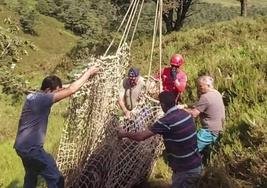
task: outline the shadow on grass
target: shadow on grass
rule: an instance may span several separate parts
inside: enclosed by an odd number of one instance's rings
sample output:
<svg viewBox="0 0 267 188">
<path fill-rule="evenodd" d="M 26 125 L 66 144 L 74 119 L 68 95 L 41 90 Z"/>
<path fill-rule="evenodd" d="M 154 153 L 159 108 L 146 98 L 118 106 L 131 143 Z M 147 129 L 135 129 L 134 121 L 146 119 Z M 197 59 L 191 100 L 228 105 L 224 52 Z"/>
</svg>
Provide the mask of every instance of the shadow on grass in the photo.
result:
<svg viewBox="0 0 267 188">
<path fill-rule="evenodd" d="M 4 188 L 21 188 L 22 186 L 20 181 L 18 180 L 12 180 L 14 181 L 10 182 L 10 184 L 6 187 Z M 37 187 L 44 188 L 45 188 L 46 184 L 44 180 L 42 178 L 38 177 L 38 180 Z M 1 186 L 1 182 L 0 184 L 0 188 L 2 188 Z"/>
<path fill-rule="evenodd" d="M 146 181 L 138 185 L 136 185 L 133 187 L 131 188 L 169 188 L 170 185 L 167 183 L 165 182 L 167 181 L 160 180 L 157 180 L 153 181 Z"/>
<path fill-rule="evenodd" d="M 21 186 L 19 186 L 19 181 L 18 180 L 14 180 L 5 188 L 21 188 Z"/>
</svg>

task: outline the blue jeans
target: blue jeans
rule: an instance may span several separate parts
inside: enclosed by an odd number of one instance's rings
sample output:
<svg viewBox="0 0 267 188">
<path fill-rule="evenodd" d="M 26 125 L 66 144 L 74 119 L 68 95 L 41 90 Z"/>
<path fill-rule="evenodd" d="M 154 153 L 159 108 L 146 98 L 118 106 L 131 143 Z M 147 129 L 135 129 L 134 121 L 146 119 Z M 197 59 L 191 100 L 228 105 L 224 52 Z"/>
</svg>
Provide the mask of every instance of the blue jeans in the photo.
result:
<svg viewBox="0 0 267 188">
<path fill-rule="evenodd" d="M 55 160 L 53 158 L 50 154 L 46 153 L 44 149 L 40 147 L 41 148 L 34 148 L 32 149 L 28 152 L 23 152 L 16 150 L 21 159 L 22 160 L 25 171 L 24 184 L 24 188 L 35 188 L 37 185 L 37 176 L 40 175 L 45 179 L 48 188 L 63 188 L 64 186 L 64 179 L 57 167 L 56 164 Z"/>
<path fill-rule="evenodd" d="M 197 145 L 200 153 L 206 146 L 207 146 L 213 143 L 217 140 L 218 136 L 218 135 L 213 134 L 212 132 L 207 129 L 199 129 L 197 135 Z"/>
<path fill-rule="evenodd" d="M 195 188 L 197 187 L 197 183 L 200 177 L 202 168 L 201 167 L 201 166 L 184 172 L 174 172 L 172 176 L 172 184 L 170 188 Z"/>
</svg>

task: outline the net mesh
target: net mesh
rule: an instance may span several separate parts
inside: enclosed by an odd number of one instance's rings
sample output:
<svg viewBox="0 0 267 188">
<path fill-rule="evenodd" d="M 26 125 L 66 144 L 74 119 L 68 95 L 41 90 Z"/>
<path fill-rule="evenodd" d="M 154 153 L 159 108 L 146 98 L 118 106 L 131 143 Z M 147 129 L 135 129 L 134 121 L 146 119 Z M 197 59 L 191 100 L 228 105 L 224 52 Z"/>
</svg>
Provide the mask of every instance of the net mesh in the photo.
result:
<svg viewBox="0 0 267 188">
<path fill-rule="evenodd" d="M 101 67 L 101 73 L 97 75 L 89 81 L 76 93 L 71 98 L 68 111 L 68 115 L 61 139 L 57 159 L 59 168 L 65 177 L 67 187 L 113 188 L 127 188 L 139 183 L 148 175 L 152 168 L 155 159 L 161 151 L 161 142 L 160 137 L 156 136 L 141 142 L 132 141 L 128 139 L 118 140 L 116 127 L 122 127 L 129 131 L 137 131 L 142 130 L 153 123 L 162 113 L 158 105 L 152 102 L 142 95 L 140 101 L 133 111 L 131 119 L 118 118 L 115 114 L 117 107 L 116 103 L 118 98 L 120 85 L 129 61 L 129 48 L 125 45 L 118 51 L 116 56 L 107 56 L 97 59 L 91 58 L 87 66 L 98 65 Z"/>
</svg>

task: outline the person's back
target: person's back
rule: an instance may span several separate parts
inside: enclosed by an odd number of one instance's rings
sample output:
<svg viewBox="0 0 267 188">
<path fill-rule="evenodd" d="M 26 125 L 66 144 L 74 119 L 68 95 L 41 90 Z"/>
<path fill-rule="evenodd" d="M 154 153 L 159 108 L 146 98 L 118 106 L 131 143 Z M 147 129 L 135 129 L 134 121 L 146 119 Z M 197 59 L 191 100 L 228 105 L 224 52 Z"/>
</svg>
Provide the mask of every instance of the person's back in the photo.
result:
<svg viewBox="0 0 267 188">
<path fill-rule="evenodd" d="M 177 108 L 177 106 L 172 107 L 174 108 L 169 109 L 165 116 L 158 120 L 150 130 L 155 133 L 162 134 L 169 164 L 174 172 L 182 172 L 190 170 L 199 167 L 201 164 L 201 159 L 197 147 L 196 127 L 193 119 L 191 115 L 185 111 Z"/>
<path fill-rule="evenodd" d="M 26 152 L 35 147 L 43 147 L 44 142 L 47 129 L 48 118 L 50 111 L 50 109 L 53 103 L 53 94 L 47 93 L 38 92 L 36 93 L 32 93 L 27 96 L 25 103 L 22 110 L 21 116 L 19 122 L 18 130 L 14 146 L 18 151 L 22 152 Z"/>
<path fill-rule="evenodd" d="M 219 132 L 223 130 L 223 123 L 225 119 L 225 109 L 223 101 L 222 96 L 218 91 L 214 89 L 206 93 L 201 95 L 201 101 L 206 101 L 206 103 L 205 108 L 201 114 L 200 112 L 200 117 L 201 123 L 203 128 L 207 128 L 211 131 L 218 134 Z"/>
<path fill-rule="evenodd" d="M 210 76 L 204 75 L 199 77 L 197 81 L 198 93 L 200 96 L 199 100 L 194 106 L 194 108 L 190 109 L 185 109 L 195 117 L 199 116 L 201 123 L 202 127 L 198 131 L 197 137 L 198 139 L 198 146 L 200 153 L 211 144 L 216 142 L 223 131 L 224 122 L 225 118 L 225 108 L 223 102 L 222 95 L 213 87 L 214 79 Z"/>
<path fill-rule="evenodd" d="M 168 162 L 173 171 L 171 188 L 183 187 L 184 188 L 195 188 L 201 172 L 201 158 L 197 146 L 196 128 L 193 119 L 191 115 L 185 111 L 180 109 L 175 105 L 176 99 L 175 93 L 164 91 L 159 94 L 159 99 L 161 107 L 165 115 L 154 123 L 154 124 L 144 130 L 136 132 L 121 130 L 119 130 L 118 137 L 121 138 L 125 138 L 126 137 L 137 141 L 141 141 L 149 138 L 154 135 L 159 134 L 163 136 L 164 143 L 166 150 Z"/>
</svg>

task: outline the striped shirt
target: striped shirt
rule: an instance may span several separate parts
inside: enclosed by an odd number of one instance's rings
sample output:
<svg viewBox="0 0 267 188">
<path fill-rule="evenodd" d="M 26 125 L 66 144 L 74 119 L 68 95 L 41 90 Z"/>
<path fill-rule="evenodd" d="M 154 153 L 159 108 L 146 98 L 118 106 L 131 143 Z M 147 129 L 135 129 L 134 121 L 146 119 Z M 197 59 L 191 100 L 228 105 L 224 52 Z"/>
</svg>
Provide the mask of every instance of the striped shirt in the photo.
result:
<svg viewBox="0 0 267 188">
<path fill-rule="evenodd" d="M 201 164 L 201 158 L 198 152 L 197 146 L 197 142 L 196 127 L 193 118 L 190 114 L 183 110 L 177 108 L 177 106 L 174 106 L 166 112 L 164 116 L 155 122 L 154 125 L 149 128 L 153 133 L 162 135 L 163 137 L 165 148 L 166 148 L 167 158 L 170 166 L 174 172 L 181 172 L 190 170 L 199 167 Z"/>
</svg>

